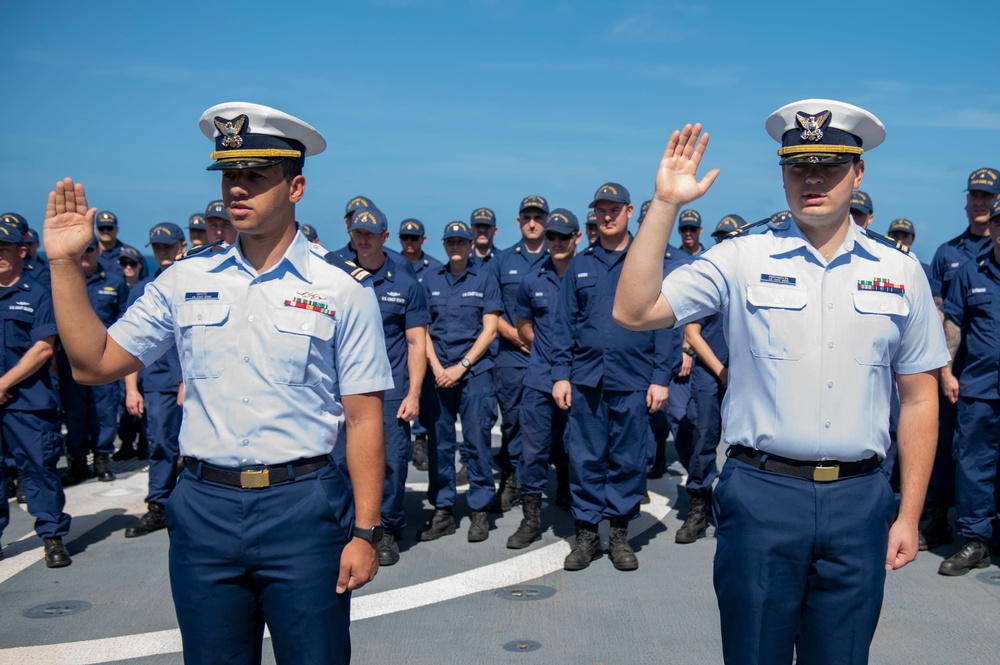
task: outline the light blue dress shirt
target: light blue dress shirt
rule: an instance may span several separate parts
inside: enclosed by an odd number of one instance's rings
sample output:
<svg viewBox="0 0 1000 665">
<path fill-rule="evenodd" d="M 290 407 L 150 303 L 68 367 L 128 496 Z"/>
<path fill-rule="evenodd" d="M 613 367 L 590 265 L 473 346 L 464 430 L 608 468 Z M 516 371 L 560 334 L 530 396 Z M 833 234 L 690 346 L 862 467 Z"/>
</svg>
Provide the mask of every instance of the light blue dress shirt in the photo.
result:
<svg viewBox="0 0 1000 665">
<path fill-rule="evenodd" d="M 792 459 L 857 461 L 875 454 L 884 459 L 889 442 L 888 425 L 892 372 L 912 374 L 943 367 L 949 359 L 942 329 L 925 275 L 918 260 L 871 238 L 852 223 L 842 246 L 829 263 L 812 247 L 795 224 L 771 225 L 765 233 L 728 240 L 704 252 L 700 259 L 679 268 L 663 279 L 661 290 L 681 324 L 721 311 L 724 333 L 730 350 L 729 383 L 722 410 L 726 443 L 742 445 Z"/>
<path fill-rule="evenodd" d="M 176 343 L 185 381 L 184 411 L 179 452 L 224 467 L 276 464 L 330 453 L 342 432 L 345 419 L 340 396 L 388 390 L 393 387 L 377 299 L 372 288 L 358 282 L 349 272 L 324 260 L 325 251 L 297 233 L 279 263 L 259 275 L 243 256 L 238 242 L 220 251 L 205 251 L 175 263 L 147 286 L 144 293 L 108 332 L 119 345 L 148 366 Z"/>
</svg>

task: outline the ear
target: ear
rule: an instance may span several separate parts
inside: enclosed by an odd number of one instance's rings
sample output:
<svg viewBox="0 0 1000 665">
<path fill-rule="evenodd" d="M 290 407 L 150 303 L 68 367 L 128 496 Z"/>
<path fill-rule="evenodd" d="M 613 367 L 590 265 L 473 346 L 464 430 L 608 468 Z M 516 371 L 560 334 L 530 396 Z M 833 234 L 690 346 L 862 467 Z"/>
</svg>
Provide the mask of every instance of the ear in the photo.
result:
<svg viewBox="0 0 1000 665">
<path fill-rule="evenodd" d="M 305 178 L 301 175 L 297 175 L 292 180 L 290 184 L 289 197 L 289 201 L 292 203 L 296 203 L 300 201 L 304 195 L 306 184 Z"/>
<path fill-rule="evenodd" d="M 865 168 L 865 164 L 863 160 L 858 160 L 855 165 L 855 179 L 853 189 L 859 189 L 862 181 Z"/>
</svg>

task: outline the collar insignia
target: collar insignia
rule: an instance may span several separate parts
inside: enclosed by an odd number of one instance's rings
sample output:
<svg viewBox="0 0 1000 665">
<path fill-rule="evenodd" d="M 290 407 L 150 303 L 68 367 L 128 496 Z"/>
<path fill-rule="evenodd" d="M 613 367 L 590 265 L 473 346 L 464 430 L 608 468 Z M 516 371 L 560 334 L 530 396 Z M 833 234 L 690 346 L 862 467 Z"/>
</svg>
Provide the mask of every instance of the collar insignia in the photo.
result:
<svg viewBox="0 0 1000 665">
<path fill-rule="evenodd" d="M 831 115 L 831 111 L 824 111 L 815 115 L 811 115 L 800 112 L 796 112 L 796 121 L 803 130 L 800 135 L 802 140 L 816 142 L 820 141 L 824 135 L 823 128 L 827 126 L 830 120 Z"/>
<path fill-rule="evenodd" d="M 237 149 L 241 147 L 243 143 L 243 139 L 240 135 L 248 119 L 246 115 L 241 115 L 232 120 L 228 120 L 218 117 L 214 119 L 215 126 L 224 137 L 221 142 L 222 147 L 230 149 Z"/>
</svg>

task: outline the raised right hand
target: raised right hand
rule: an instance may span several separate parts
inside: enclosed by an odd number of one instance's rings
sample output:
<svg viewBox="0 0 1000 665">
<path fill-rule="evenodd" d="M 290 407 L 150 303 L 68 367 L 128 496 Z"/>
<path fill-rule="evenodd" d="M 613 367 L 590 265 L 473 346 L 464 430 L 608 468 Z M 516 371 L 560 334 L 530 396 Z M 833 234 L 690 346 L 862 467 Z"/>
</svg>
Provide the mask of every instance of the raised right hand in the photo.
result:
<svg viewBox="0 0 1000 665">
<path fill-rule="evenodd" d="M 86 197 L 82 184 L 74 184 L 70 177 L 56 183 L 55 190 L 49 193 L 43 230 L 43 239 L 47 261 L 68 260 L 77 264 L 93 238 L 94 218 L 96 208 L 88 208 Z"/>
</svg>

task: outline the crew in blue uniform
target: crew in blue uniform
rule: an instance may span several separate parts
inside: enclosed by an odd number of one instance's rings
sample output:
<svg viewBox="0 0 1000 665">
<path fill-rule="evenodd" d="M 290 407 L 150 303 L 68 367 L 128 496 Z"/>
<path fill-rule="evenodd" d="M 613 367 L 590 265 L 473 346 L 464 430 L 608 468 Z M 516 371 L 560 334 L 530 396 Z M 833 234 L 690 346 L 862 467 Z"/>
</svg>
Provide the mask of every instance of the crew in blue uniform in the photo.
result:
<svg viewBox="0 0 1000 665">
<path fill-rule="evenodd" d="M 864 109 L 833 100 L 815 99 L 792 103 L 772 113 L 765 126 L 781 146 L 782 181 L 793 219 L 719 243 L 657 284 L 662 254 L 676 210 L 706 192 L 719 173 L 715 168 L 698 181 L 696 172 L 709 140 L 697 124 L 672 133 L 657 172 L 654 202 L 624 269 L 615 305 L 615 318 L 632 329 L 679 325 L 719 312 L 729 349 L 729 383 L 722 409 L 728 456 L 713 496 L 716 529 L 715 586 L 721 617 L 723 655 L 727 664 L 865 664 L 879 616 L 886 572 L 916 559 L 921 505 L 933 457 L 937 369 L 949 361 L 942 328 L 919 263 L 889 239 L 853 224 L 848 204 L 865 171 L 861 154 L 880 145 L 886 133 L 880 121 Z M 879 464 L 888 444 L 888 413 L 893 369 L 902 399 L 899 450 L 903 485 L 899 505 Z"/>
<path fill-rule="evenodd" d="M 682 462 L 687 472 L 685 489 L 688 499 L 688 511 L 684 522 L 675 534 L 675 542 L 682 544 L 693 543 L 706 535 L 710 508 L 712 504 L 713 484 L 718 474 L 716 462 L 718 445 L 721 437 L 721 407 L 728 382 L 728 349 L 722 327 L 722 316 L 716 313 L 702 319 L 688 323 L 683 328 L 684 346 L 692 351 L 693 364 L 690 375 L 690 409 L 691 433 L 690 450 Z M 747 223 L 739 215 L 727 215 L 718 223 L 712 236 L 717 245 Z"/>
<path fill-rule="evenodd" d="M 498 253 L 495 261 L 490 262 L 489 267 L 500 286 L 504 309 L 498 322 L 498 336 L 494 375 L 501 418 L 502 440 L 497 460 L 501 473 L 499 487 L 489 506 L 490 512 L 501 513 L 509 511 L 519 500 L 515 470 L 521 450 L 521 430 L 519 420 L 519 409 L 524 387 L 524 377 L 529 361 L 530 347 L 518 335 L 515 312 L 517 291 L 522 279 L 548 256 L 544 236 L 546 218 L 549 212 L 547 200 L 537 195 L 530 195 L 521 200 L 517 221 L 521 234 L 521 241 Z"/>
<path fill-rule="evenodd" d="M 37 248 L 38 241 L 37 234 L 30 229 L 25 218 L 21 214 L 9 212 L 0 215 L 0 222 L 15 227 L 21 235 L 26 251 L 26 255 L 22 261 L 22 271 L 30 277 L 46 286 L 50 286 L 51 282 L 47 263 L 36 256 L 37 251 L 33 254 L 29 245 L 33 244 Z"/>
<path fill-rule="evenodd" d="M 237 236 L 237 230 L 228 216 L 224 202 L 220 199 L 208 203 L 204 216 L 207 235 L 207 243 L 211 244 L 221 240 L 225 247 L 234 244 Z"/>
<path fill-rule="evenodd" d="M 663 330 L 652 332 L 634 332 L 623 329 L 611 319 L 611 309 L 625 258 L 633 242 L 627 226 L 633 211 L 628 190 L 618 183 L 607 183 L 598 188 L 590 205 L 597 215 L 599 241 L 572 259 L 561 287 L 556 318 L 552 361 L 552 395 L 558 407 L 570 411 L 566 437 L 573 514 L 576 524 L 576 544 L 563 563 L 566 570 L 582 570 L 602 554 L 597 525 L 606 518 L 611 523 L 609 557 L 617 570 L 637 570 L 638 560 L 628 541 L 628 522 L 638 516 L 640 504 L 646 490 L 646 469 L 651 452 L 649 414 L 663 408 L 668 394 L 670 332 Z M 662 249 L 659 264 L 663 269 Z"/>
<path fill-rule="evenodd" d="M 56 354 L 61 404 L 65 414 L 67 431 L 66 445 L 70 463 L 64 478 L 65 485 L 73 485 L 91 477 L 91 471 L 87 464 L 87 455 L 93 452 L 93 474 L 99 481 L 110 482 L 117 478 L 110 467 L 111 457 L 114 452 L 118 425 L 118 413 L 121 400 L 121 387 L 117 381 L 103 385 L 87 385 L 79 383 L 74 377 L 65 351 L 60 347 Z M 81 266 L 85 278 L 86 292 L 90 305 L 106 328 L 115 323 L 125 311 L 128 299 L 128 288 L 120 271 L 113 273 L 106 272 L 99 264 L 99 242 L 94 237 L 81 256 Z"/>
<path fill-rule="evenodd" d="M 349 237 L 348 244 L 334 252 L 335 254 L 348 261 L 357 262 L 357 252 L 350 237 L 351 220 L 356 212 L 360 211 L 377 209 L 374 203 L 369 199 L 363 196 L 358 196 L 349 201 L 346 208 L 344 220 Z M 385 246 L 384 251 L 394 262 L 398 269 L 408 273 L 412 277 L 416 278 L 415 269 L 401 254 Z"/>
<path fill-rule="evenodd" d="M 350 592 L 372 580 L 378 567 L 375 545 L 381 538 L 379 520 L 383 475 L 382 391 L 393 387 L 376 298 L 365 271 L 328 255 L 296 230 L 295 206 L 304 194 L 303 160 L 324 150 L 326 142 L 313 127 L 276 109 L 239 102 L 214 106 L 201 115 L 200 128 L 216 145 L 210 170 L 222 170 L 222 201 L 239 234 L 235 244 L 216 252 L 206 245 L 161 273 L 108 333 L 86 302 L 82 276 L 71 267 L 88 243 L 91 223 L 83 187 L 66 178 L 50 196 L 45 231 L 46 254 L 52 258 L 56 319 L 74 370 L 89 382 L 111 381 L 142 368 L 176 345 L 183 369 L 185 392 L 180 448 L 184 467 L 167 504 L 171 586 L 187 663 L 259 662 L 266 623 L 278 663 L 345 663 L 350 661 L 349 614 Z M 345 446 L 350 483 L 330 457 L 335 446 Z"/>
<path fill-rule="evenodd" d="M 496 334 L 497 319 L 503 307 L 497 282 L 487 269 L 476 266 L 470 259 L 472 235 L 466 223 L 455 221 L 446 225 L 443 237 L 448 263 L 425 277 L 423 285 L 427 294 L 431 320 L 428 331 L 427 355 L 436 386 L 433 399 L 425 399 L 423 408 L 428 409 L 426 422 L 436 424 L 428 430 L 429 482 L 428 499 L 435 509 L 430 522 L 417 534 L 420 541 L 430 541 L 454 533 L 456 529 L 453 511 L 456 495 L 454 459 L 457 445 L 455 422 L 460 416 L 470 486 L 466 496 L 471 515 L 468 537 L 469 542 L 481 542 L 488 538 L 487 506 L 495 491 L 491 463 L 491 429 L 496 417 L 497 405 L 492 373 L 494 362 L 488 350 Z"/>
<path fill-rule="evenodd" d="M 200 213 L 196 213 L 189 216 L 188 227 L 189 244 L 194 248 L 208 243 L 208 235 L 205 223 L 205 216 Z"/>
<path fill-rule="evenodd" d="M 122 249 L 128 245 L 118 240 L 119 223 L 115 214 L 109 211 L 104 211 L 97 214 L 96 221 L 97 236 L 100 244 L 100 254 L 99 258 L 101 270 L 109 274 L 116 274 L 121 276 L 121 267 L 118 261 Z"/>
<path fill-rule="evenodd" d="M 592 210 L 590 210 L 587 216 L 584 229 L 585 235 L 587 239 L 588 245 L 593 245 L 597 240 L 597 228 L 596 213 Z"/>
<path fill-rule="evenodd" d="M 986 568 L 991 564 L 988 546 L 1000 515 L 996 499 L 998 492 L 998 463 L 1000 459 L 1000 200 L 993 202 L 989 226 L 990 246 L 976 260 L 965 263 L 953 276 L 948 295 L 940 310 L 945 316 L 945 333 L 954 364 L 962 366 L 957 407 L 957 427 L 953 452 L 956 469 L 956 507 L 958 532 L 966 541 L 960 550 L 940 564 L 939 573 L 951 576 L 962 575 L 975 568 Z"/>
<path fill-rule="evenodd" d="M 35 519 L 35 532 L 43 539 L 46 566 L 52 568 L 68 566 L 72 561 L 61 539 L 69 533 L 71 517 L 63 511 L 65 498 L 56 469 L 61 450 L 61 438 L 58 433 L 56 404 L 49 368 L 57 334 L 49 289 L 25 274 L 21 263 L 26 253 L 20 231 L 6 224 L 0 224 L 0 334 L 3 344 L 0 369 L 0 448 L 13 457 L 26 500 L 28 511 Z M 0 504 L 0 537 L 9 523 L 9 503 L 4 499 Z M 5 486 L 6 466 L 0 463 L 0 487 Z"/>
<path fill-rule="evenodd" d="M 931 288 L 939 308 L 948 295 L 953 277 L 960 266 L 977 258 L 990 247 L 989 222 L 991 206 L 1000 196 L 1000 170 L 992 168 L 980 168 L 971 173 L 968 179 L 965 210 L 969 227 L 964 232 L 938 247 L 931 262 Z M 938 436 L 935 460 L 927 495 L 927 505 L 931 518 L 921 533 L 921 549 L 932 549 L 954 541 L 949 519 L 949 508 L 955 504 L 955 482 L 956 470 L 952 449 L 955 434 L 960 375 L 954 372 L 961 369 L 961 364 L 954 368 L 946 367 L 942 369 L 940 379 Z"/>
<path fill-rule="evenodd" d="M 117 434 L 121 444 L 118 449 L 112 456 L 112 460 L 119 461 L 137 458 L 148 459 L 148 442 L 145 429 L 146 425 L 144 417 L 137 417 L 129 413 L 127 406 L 127 395 L 123 381 L 121 391 L 123 399 L 119 407 Z M 148 278 L 149 274 L 144 257 L 134 248 L 130 246 L 124 246 L 119 256 L 119 263 L 122 268 L 122 273 L 131 296 L 131 291 L 139 282 Z"/>
<path fill-rule="evenodd" d="M 541 538 L 541 499 L 546 487 L 550 460 L 555 462 L 557 470 L 557 504 L 567 509 L 571 506 L 568 482 L 568 465 L 564 444 L 567 415 L 555 403 L 551 393 L 552 346 L 566 342 L 554 338 L 554 315 L 559 296 L 559 289 L 580 238 L 579 222 L 572 212 L 562 208 L 551 211 L 545 223 L 545 237 L 548 249 L 547 259 L 524 277 L 517 290 L 515 319 L 519 336 L 531 350 L 528 366 L 524 375 L 520 417 L 522 448 L 518 461 L 517 472 L 523 518 L 517 529 L 508 539 L 507 548 L 522 549 Z"/>
<path fill-rule="evenodd" d="M 403 504 L 410 452 L 410 422 L 418 416 L 424 374 L 427 366 L 426 345 L 427 325 L 430 319 L 424 290 L 411 275 L 400 269 L 383 249 L 389 235 L 387 222 L 383 213 L 375 207 L 370 207 L 353 214 L 350 230 L 352 243 L 357 253 L 357 264 L 372 274 L 372 284 L 378 298 L 388 358 L 391 366 L 394 387 L 386 392 L 383 409 L 383 424 L 386 444 L 384 489 L 382 502 L 381 521 L 385 531 L 377 547 L 380 566 L 398 563 L 400 556 L 397 541 L 402 535 L 407 522 Z"/>
<path fill-rule="evenodd" d="M 299 229 L 309 242 L 321 245 L 318 233 L 312 225 L 299 223 Z"/>
<path fill-rule="evenodd" d="M 868 228 L 874 220 L 874 211 L 872 199 L 867 193 L 856 189 L 852 194 L 850 202 L 850 215 L 855 224 L 864 229 Z"/>
<path fill-rule="evenodd" d="M 147 367 L 125 377 L 126 407 L 130 416 L 144 420 L 148 444 L 149 476 L 146 513 L 134 524 L 126 528 L 125 538 L 139 537 L 166 527 L 165 505 L 176 483 L 183 398 L 183 378 L 178 353 L 174 346 Z M 132 305 L 144 292 L 148 283 L 154 280 L 173 264 L 186 248 L 183 230 L 178 226 L 167 221 L 152 227 L 148 241 L 159 269 L 154 275 L 139 282 L 130 289 L 128 305 Z"/>
<path fill-rule="evenodd" d="M 423 251 L 423 246 L 426 241 L 425 227 L 420 220 L 413 218 L 403 219 L 400 224 L 398 236 L 403 256 L 410 264 L 414 271 L 418 283 L 422 284 L 426 273 L 438 269 L 442 265 L 440 261 Z M 413 466 L 418 470 L 428 471 L 428 464 L 426 448 L 427 434 L 427 425 L 423 421 L 425 416 L 421 415 L 412 425 L 413 444 L 412 453 Z M 433 376 L 429 372 L 424 377 L 425 384 L 421 393 L 424 397 L 432 395 L 434 388 Z"/>
<path fill-rule="evenodd" d="M 471 212 L 469 225 L 473 238 L 473 253 L 471 258 L 474 265 L 479 266 L 490 263 L 499 254 L 494 245 L 494 238 L 497 232 L 495 213 L 490 208 L 481 207 Z M 495 346 L 493 350 L 494 356 L 497 350 Z"/>
</svg>

